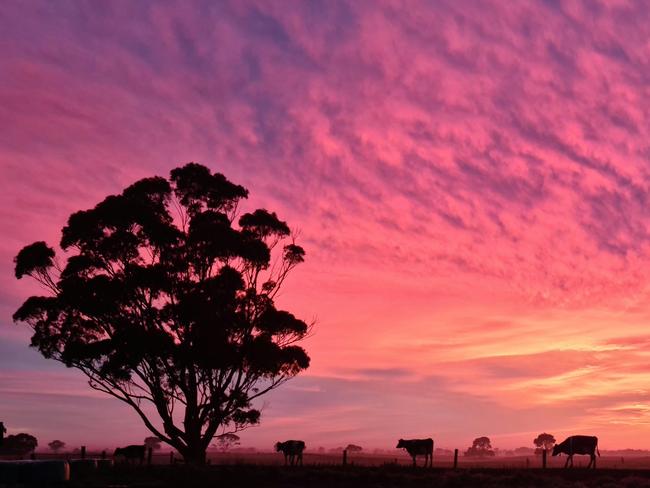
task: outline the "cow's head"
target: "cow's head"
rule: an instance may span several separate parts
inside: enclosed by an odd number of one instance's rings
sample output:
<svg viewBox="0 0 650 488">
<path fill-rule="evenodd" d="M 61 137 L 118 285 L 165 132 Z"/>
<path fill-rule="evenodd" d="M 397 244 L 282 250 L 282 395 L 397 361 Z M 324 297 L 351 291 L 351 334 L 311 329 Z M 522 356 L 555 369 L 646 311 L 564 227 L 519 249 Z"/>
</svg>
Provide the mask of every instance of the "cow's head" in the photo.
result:
<svg viewBox="0 0 650 488">
<path fill-rule="evenodd" d="M 282 450 L 283 444 L 282 442 L 276 442 L 275 447 L 276 452 L 280 452 Z"/>
<path fill-rule="evenodd" d="M 552 452 L 552 456 L 556 456 L 560 454 L 562 451 L 561 452 L 561 447 L 558 445 L 554 445 Z"/>
<path fill-rule="evenodd" d="M 403 439 L 399 439 L 398 443 L 396 447 L 397 448 L 404 448 L 406 447 L 405 443 Z"/>
</svg>

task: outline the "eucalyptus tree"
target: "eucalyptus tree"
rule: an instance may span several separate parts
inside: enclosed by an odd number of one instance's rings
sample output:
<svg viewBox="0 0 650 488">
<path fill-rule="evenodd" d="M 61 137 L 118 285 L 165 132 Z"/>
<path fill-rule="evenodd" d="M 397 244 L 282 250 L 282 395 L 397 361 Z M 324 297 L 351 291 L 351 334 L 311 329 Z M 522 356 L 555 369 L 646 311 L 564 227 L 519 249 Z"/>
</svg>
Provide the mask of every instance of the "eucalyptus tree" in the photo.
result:
<svg viewBox="0 0 650 488">
<path fill-rule="evenodd" d="M 60 246 L 64 254 L 58 258 L 54 249 L 41 240 L 23 248 L 15 258 L 15 277 L 31 276 L 48 292 L 42 296 L 30 296 L 14 314 L 14 321 L 27 323 L 33 330 L 31 344 L 45 356 L 85 373 L 90 387 L 118 399 L 130 406 L 154 435 L 177 450 L 188 463 L 203 464 L 206 450 L 218 431 L 236 431 L 259 422 L 260 414 L 253 401 L 308 367 L 310 358 L 298 342 L 308 334 L 310 326 L 289 312 L 275 307 L 275 298 L 290 272 L 304 260 L 304 249 L 296 244 L 287 224 L 265 208 L 242 214 L 238 207 L 249 191 L 202 165 L 191 163 L 171 171 L 170 178 L 152 177 L 139 180 L 119 194 L 109 196 L 92 208 L 73 213 L 62 231 Z"/>
</svg>

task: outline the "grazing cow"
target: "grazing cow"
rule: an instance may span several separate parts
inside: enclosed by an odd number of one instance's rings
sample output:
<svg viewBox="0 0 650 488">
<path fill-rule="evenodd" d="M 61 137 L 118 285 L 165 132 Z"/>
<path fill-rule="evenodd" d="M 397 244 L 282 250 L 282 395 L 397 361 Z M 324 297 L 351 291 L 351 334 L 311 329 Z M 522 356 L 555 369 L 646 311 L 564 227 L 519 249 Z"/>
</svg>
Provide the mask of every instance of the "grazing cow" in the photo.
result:
<svg viewBox="0 0 650 488">
<path fill-rule="evenodd" d="M 300 440 L 288 440 L 284 442 L 277 442 L 275 445 L 276 452 L 283 452 L 285 459 L 285 467 L 289 462 L 292 466 L 298 462 L 302 467 L 303 463 L 303 451 L 305 448 L 305 443 Z"/>
<path fill-rule="evenodd" d="M 120 448 L 116 448 L 113 454 L 114 458 L 122 457 L 127 462 L 140 460 L 140 464 L 143 464 L 145 456 L 145 445 L 130 445 L 125 447 Z"/>
<path fill-rule="evenodd" d="M 568 455 L 567 461 L 565 463 L 565 469 L 569 466 L 573 467 L 573 454 L 586 455 L 590 455 L 590 461 L 587 468 L 591 467 L 596 468 L 596 452 L 600 457 L 600 453 L 598 449 L 598 438 L 594 436 L 589 436 L 578 435 L 574 436 L 570 436 L 561 443 L 554 446 L 552 453 L 553 456 L 563 453 Z"/>
<path fill-rule="evenodd" d="M 426 467 L 428 461 L 430 468 L 432 465 L 432 459 L 434 443 L 432 438 L 425 439 L 413 439 L 409 440 L 399 439 L 397 446 L 397 448 L 404 448 L 413 459 L 413 466 L 416 467 L 416 455 L 425 455 L 425 461 L 424 466 Z"/>
</svg>

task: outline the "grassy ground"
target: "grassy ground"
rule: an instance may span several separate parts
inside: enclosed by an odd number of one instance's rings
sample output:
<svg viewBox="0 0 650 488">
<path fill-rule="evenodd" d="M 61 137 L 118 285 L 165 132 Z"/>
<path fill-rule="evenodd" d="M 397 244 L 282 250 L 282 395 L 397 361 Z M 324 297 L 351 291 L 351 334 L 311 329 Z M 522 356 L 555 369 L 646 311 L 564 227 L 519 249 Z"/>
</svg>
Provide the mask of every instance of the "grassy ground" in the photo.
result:
<svg viewBox="0 0 650 488">
<path fill-rule="evenodd" d="M 503 456 L 480 458 L 466 457 L 461 455 L 458 459 L 459 468 L 492 468 L 513 469 L 534 468 L 541 467 L 541 456 Z M 209 452 L 208 459 L 212 464 L 221 465 L 243 464 L 250 465 L 282 465 L 284 461 L 283 454 L 275 452 L 237 452 L 221 453 Z M 370 466 L 379 467 L 388 464 L 397 464 L 403 466 L 410 466 L 412 461 L 405 451 L 396 451 L 392 453 L 375 454 L 371 453 L 352 453 L 348 455 L 348 463 L 357 466 Z M 603 455 L 597 459 L 598 468 L 609 469 L 650 469 L 650 458 L 645 456 L 634 456 L 624 457 Z M 305 452 L 304 457 L 304 465 L 331 466 L 341 465 L 342 461 L 342 453 L 327 453 Z M 79 454 L 69 452 L 57 454 L 49 452 L 38 452 L 35 459 L 74 459 L 79 458 Z M 436 468 L 451 468 L 453 464 L 453 456 L 434 455 L 433 463 Z M 170 461 L 169 452 L 155 452 L 152 461 L 156 465 L 168 465 Z M 548 457 L 548 468 L 562 468 L 566 460 L 566 456 Z M 586 466 L 589 461 L 589 456 L 576 456 L 574 461 L 577 468 Z M 98 451 L 88 451 L 87 458 L 100 458 L 102 453 Z M 106 453 L 110 459 L 113 450 L 109 449 Z M 420 457 L 417 464 L 422 464 L 424 460 Z M 180 458 L 176 453 L 174 458 L 177 462 Z"/>
<path fill-rule="evenodd" d="M 581 469 L 566 470 L 554 469 L 465 469 L 453 470 L 436 468 L 431 469 L 390 466 L 375 467 L 357 466 L 338 467 L 332 466 L 310 466 L 291 468 L 272 466 L 231 465 L 227 466 L 213 466 L 197 469 L 180 466 L 154 466 L 142 468 L 121 467 L 102 473 L 95 473 L 72 481 L 68 487 L 106 488 L 119 486 L 125 488 L 211 487 L 246 488 L 250 487 L 317 488 L 348 487 L 352 488 L 427 487 L 538 487 L 542 488 L 561 487 L 603 487 L 650 488 L 650 471 L 645 470 Z"/>
<path fill-rule="evenodd" d="M 410 467 L 410 457 L 400 452 L 380 455 L 369 454 L 363 455 L 356 454 L 348 458 L 350 465 L 342 467 L 340 454 L 305 454 L 305 467 L 284 467 L 282 454 L 270 453 L 238 453 L 218 454 L 210 456 L 211 465 L 196 470 L 181 464 L 169 465 L 169 453 L 154 454 L 153 466 L 137 466 L 119 465 L 112 469 L 98 470 L 85 474 L 81 472 L 72 473 L 72 480 L 66 488 L 99 488 L 240 487 L 297 488 L 301 487 L 320 488 L 347 487 L 355 488 L 376 487 L 380 488 L 399 487 L 456 487 L 475 486 L 483 488 L 498 487 L 538 487 L 542 488 L 565 487 L 607 487 L 650 488 L 650 457 L 619 458 L 613 456 L 598 458 L 598 470 L 584 470 L 589 458 L 585 456 L 576 458 L 576 468 L 567 470 L 561 468 L 566 458 L 549 458 L 549 469 L 540 470 L 541 460 L 538 456 L 522 457 L 504 457 L 479 459 L 460 457 L 458 470 L 452 470 L 453 457 L 434 457 L 434 468 Z M 67 458 L 67 455 L 38 454 L 37 459 Z M 100 453 L 89 453 L 91 457 L 97 457 Z M 0 488 L 5 487 L 0 480 Z"/>
</svg>

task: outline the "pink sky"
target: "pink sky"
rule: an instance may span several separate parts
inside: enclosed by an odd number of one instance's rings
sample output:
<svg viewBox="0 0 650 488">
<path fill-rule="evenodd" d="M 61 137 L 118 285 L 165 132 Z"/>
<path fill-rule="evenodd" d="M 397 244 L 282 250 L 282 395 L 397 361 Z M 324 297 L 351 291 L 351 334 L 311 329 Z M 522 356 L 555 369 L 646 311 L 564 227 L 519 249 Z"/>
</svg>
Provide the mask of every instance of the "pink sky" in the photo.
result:
<svg viewBox="0 0 650 488">
<path fill-rule="evenodd" d="M 57 437 L 73 445 L 109 446 L 140 441 L 147 433 L 133 414 L 118 402 L 90 392 L 81 376 L 28 350 L 29 330 L 11 323 L 11 315 L 35 285 L 13 279 L 12 258 L 23 245 L 43 239 L 55 244 L 70 212 L 89 207 L 141 177 L 160 174 L 190 160 L 206 164 L 252 191 L 247 207 L 269 207 L 299 230 L 308 261 L 296 270 L 279 301 L 303 319 L 317 318 L 316 334 L 305 343 L 313 361 L 310 370 L 267 397 L 261 426 L 242 433 L 244 446 L 268 447 L 277 439 L 303 437 L 310 447 L 347 445 L 393 448 L 398 437 L 432 436 L 441 447 L 466 447 L 475 436 L 488 435 L 499 448 L 529 445 L 538 432 L 598 434 L 601 448 L 650 448 L 650 313 L 649 144 L 650 12 L 644 3 L 623 0 L 608 2 L 392 2 L 61 2 L 8 0 L 0 11 L 0 252 L 0 416 L 11 432 L 29 431 L 44 444 Z"/>
</svg>

